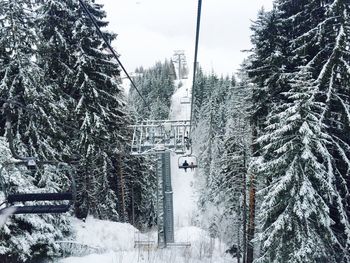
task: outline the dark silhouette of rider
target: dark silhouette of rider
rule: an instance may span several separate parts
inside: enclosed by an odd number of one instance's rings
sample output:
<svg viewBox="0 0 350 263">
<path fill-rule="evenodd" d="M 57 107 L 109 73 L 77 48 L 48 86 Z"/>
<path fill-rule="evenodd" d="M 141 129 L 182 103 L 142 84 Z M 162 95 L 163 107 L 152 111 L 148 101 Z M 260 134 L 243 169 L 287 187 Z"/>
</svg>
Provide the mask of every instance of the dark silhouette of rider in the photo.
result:
<svg viewBox="0 0 350 263">
<path fill-rule="evenodd" d="M 183 167 L 185 171 L 186 173 L 187 171 L 187 169 L 189 165 L 187 162 L 187 160 L 185 160 L 182 166 L 183 166 Z"/>
<path fill-rule="evenodd" d="M 194 163 L 192 161 L 190 164 L 191 171 L 195 170 L 194 169 Z"/>
<path fill-rule="evenodd" d="M 191 139 L 189 137 L 189 132 L 187 131 L 185 136 L 184 137 L 184 142 L 187 149 L 188 151 L 190 149 L 191 143 Z"/>
</svg>

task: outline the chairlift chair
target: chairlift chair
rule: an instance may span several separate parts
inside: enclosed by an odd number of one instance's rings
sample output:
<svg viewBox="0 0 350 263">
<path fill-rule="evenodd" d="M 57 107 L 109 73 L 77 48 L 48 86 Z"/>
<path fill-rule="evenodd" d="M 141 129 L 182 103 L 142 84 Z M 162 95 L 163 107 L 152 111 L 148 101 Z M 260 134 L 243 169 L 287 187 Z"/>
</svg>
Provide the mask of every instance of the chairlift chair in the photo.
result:
<svg viewBox="0 0 350 263">
<path fill-rule="evenodd" d="M 190 154 L 192 155 L 184 155 L 179 157 L 178 160 L 178 168 L 181 169 L 187 169 L 187 168 L 191 169 L 198 168 L 198 158 L 194 155 Z M 183 165 L 186 160 L 188 164 L 189 165 L 185 166 Z"/>
<path fill-rule="evenodd" d="M 24 158 L 26 159 L 18 162 L 10 162 L 3 165 L 0 170 L 0 183 L 6 199 L 0 204 L 0 207 L 4 205 L 6 206 L 0 209 L 0 214 L 10 208 L 14 208 L 13 214 L 33 214 L 56 213 L 64 213 L 69 211 L 75 200 L 76 192 L 76 188 L 72 170 L 67 164 L 59 162 L 44 162 L 36 161 L 35 158 Z M 4 171 L 11 167 L 20 168 L 17 170 L 21 172 L 24 170 L 19 167 L 26 167 L 33 176 L 36 173 L 40 166 L 43 167 L 47 165 L 54 166 L 55 168 L 55 172 L 60 174 L 63 173 L 68 174 L 70 181 L 70 187 L 65 192 L 57 193 L 50 192 L 30 193 L 10 193 L 10 187 L 8 182 L 6 182 L 4 175 Z M 26 202 L 32 202 L 29 204 Z"/>
<path fill-rule="evenodd" d="M 180 98 L 180 104 L 191 104 L 190 97 L 186 97 L 188 96 Z"/>
</svg>

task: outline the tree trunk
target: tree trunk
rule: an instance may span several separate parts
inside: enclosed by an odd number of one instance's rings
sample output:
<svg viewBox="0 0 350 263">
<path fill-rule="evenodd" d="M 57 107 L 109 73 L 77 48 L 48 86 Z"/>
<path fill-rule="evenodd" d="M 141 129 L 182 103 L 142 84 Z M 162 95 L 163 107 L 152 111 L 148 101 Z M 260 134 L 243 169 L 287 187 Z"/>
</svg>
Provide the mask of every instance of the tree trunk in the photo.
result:
<svg viewBox="0 0 350 263">
<path fill-rule="evenodd" d="M 123 172 L 121 166 L 122 168 L 121 162 L 122 162 L 120 153 L 119 155 L 118 153 L 118 161 L 117 159 L 118 166 L 117 170 L 118 186 L 118 210 L 121 222 L 126 222 L 127 220 L 126 208 L 125 203 L 125 182 Z"/>
<path fill-rule="evenodd" d="M 253 261 L 254 251 L 254 247 L 252 243 L 253 238 L 254 240 L 255 228 L 255 191 L 256 193 L 255 184 L 255 179 L 254 175 L 251 175 L 250 179 L 249 204 L 249 219 L 247 233 L 247 259 L 246 263 L 252 263 Z"/>
<path fill-rule="evenodd" d="M 239 223 L 237 223 L 237 255 L 236 253 L 237 259 L 237 263 L 240 263 L 241 253 L 241 252 L 240 245 L 241 247 L 240 240 L 240 227 L 241 227 Z"/>
<path fill-rule="evenodd" d="M 246 166 L 246 151 L 244 151 L 244 166 L 245 168 L 243 174 L 243 183 L 242 181 L 243 187 L 243 202 L 242 206 L 243 210 L 242 220 L 243 232 L 242 242 L 243 248 L 243 263 L 246 263 L 247 247 L 247 186 L 246 171 L 247 173 Z"/>
<path fill-rule="evenodd" d="M 243 263 L 252 263 L 254 259 L 254 247 L 252 241 L 254 239 L 255 231 L 255 212 L 256 196 L 255 179 L 256 179 L 254 174 L 250 174 L 249 191 L 249 219 L 247 227 L 247 240 L 246 245 L 247 247 L 246 262 Z M 257 139 L 258 135 L 257 121 L 255 121 L 253 126 L 252 127 L 252 143 L 251 147 L 253 155 L 253 156 L 257 156 L 258 152 L 258 146 L 256 142 L 256 137 Z"/>
</svg>

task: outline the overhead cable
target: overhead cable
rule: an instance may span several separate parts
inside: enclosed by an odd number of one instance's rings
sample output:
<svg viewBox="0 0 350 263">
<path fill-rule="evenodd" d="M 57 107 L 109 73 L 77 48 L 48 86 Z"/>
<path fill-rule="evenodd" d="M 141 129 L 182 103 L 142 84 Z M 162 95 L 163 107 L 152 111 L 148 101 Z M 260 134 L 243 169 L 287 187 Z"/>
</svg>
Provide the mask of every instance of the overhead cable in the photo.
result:
<svg viewBox="0 0 350 263">
<path fill-rule="evenodd" d="M 194 104 L 194 96 L 196 80 L 197 66 L 197 59 L 199 40 L 200 24 L 201 18 L 201 14 L 202 0 L 198 0 L 197 20 L 196 29 L 195 49 L 194 57 L 193 74 L 192 87 L 191 106 L 190 123 L 190 127 L 189 136 L 191 139 L 192 125 L 193 120 Z"/>
<path fill-rule="evenodd" d="M 84 11 L 87 15 L 91 21 L 94 25 L 100 37 L 101 37 L 108 48 L 121 67 L 123 71 L 127 77 L 130 81 L 133 87 L 137 92 L 144 102 L 147 108 L 150 110 L 148 103 L 146 101 L 136 86 L 134 82 L 121 62 L 117 54 L 109 42 L 107 38 L 102 32 L 97 23 L 95 19 L 90 12 L 87 7 L 83 0 L 79 0 L 79 2 L 81 5 Z"/>
</svg>

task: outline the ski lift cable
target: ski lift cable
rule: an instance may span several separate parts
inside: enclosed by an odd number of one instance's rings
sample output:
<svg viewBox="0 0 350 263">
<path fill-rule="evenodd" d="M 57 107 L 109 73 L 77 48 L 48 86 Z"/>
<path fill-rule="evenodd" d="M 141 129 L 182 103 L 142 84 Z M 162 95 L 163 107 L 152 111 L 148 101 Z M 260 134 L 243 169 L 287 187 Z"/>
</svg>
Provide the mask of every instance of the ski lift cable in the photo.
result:
<svg viewBox="0 0 350 263">
<path fill-rule="evenodd" d="M 148 104 L 144 98 L 141 93 L 136 86 L 134 82 L 125 68 L 121 62 L 116 52 L 111 45 L 106 37 L 102 32 L 97 23 L 95 19 L 90 12 L 87 7 L 83 0 L 79 0 L 79 2 L 81 5 L 84 11 L 87 15 L 91 21 L 94 25 L 100 37 L 101 37 L 108 48 L 121 67 L 123 71 L 129 80 L 133 87 L 137 92 L 144 102 L 147 108 L 150 110 L 149 104 Z"/>
<path fill-rule="evenodd" d="M 196 29 L 195 47 L 194 62 L 193 69 L 192 90 L 190 116 L 190 124 L 188 138 L 189 143 L 190 147 L 190 153 L 185 154 L 184 156 L 180 156 L 178 160 L 178 165 L 180 169 L 182 168 L 186 170 L 186 169 L 191 167 L 193 168 L 197 168 L 197 165 L 189 165 L 185 166 L 180 164 L 180 158 L 189 157 L 194 157 L 197 161 L 197 157 L 193 155 L 193 149 L 191 144 L 192 142 L 191 138 L 193 117 L 194 106 L 194 99 L 196 78 L 197 64 L 198 47 L 199 43 L 199 36 L 200 28 L 201 14 L 202 0 L 198 0 L 197 20 Z"/>
<path fill-rule="evenodd" d="M 150 110 L 150 108 L 146 101 L 140 92 L 137 88 L 134 82 L 119 59 L 117 54 L 110 44 L 109 43 L 107 39 L 103 34 L 98 25 L 96 21 L 88 9 L 83 1 L 84 0 L 79 0 L 80 3 L 83 8 L 84 11 L 95 26 L 98 33 L 113 55 L 116 60 L 123 70 L 127 77 L 130 81 L 132 85 L 135 89 L 144 102 L 148 109 Z M 37 115 L 37 112 L 25 106 L 19 102 L 18 101 L 5 99 L 0 98 L 1 101 L 11 104 L 28 112 L 30 112 L 36 115 Z M 81 130 L 71 126 L 69 126 L 59 121 L 55 120 L 57 124 L 59 124 L 72 130 L 74 130 L 81 134 Z M 98 137 L 93 135 L 90 136 L 100 141 L 107 142 L 108 142 L 107 139 Z"/>
<path fill-rule="evenodd" d="M 191 140 L 192 126 L 193 119 L 194 105 L 194 99 L 196 78 L 197 64 L 198 47 L 199 43 L 199 36 L 200 28 L 201 14 L 202 0 L 198 0 L 197 20 L 196 29 L 195 49 L 194 58 L 193 73 L 192 88 L 191 105 L 190 122 L 189 137 Z M 192 153 L 192 146 L 191 148 L 191 155 Z"/>
</svg>

